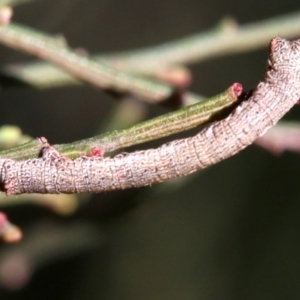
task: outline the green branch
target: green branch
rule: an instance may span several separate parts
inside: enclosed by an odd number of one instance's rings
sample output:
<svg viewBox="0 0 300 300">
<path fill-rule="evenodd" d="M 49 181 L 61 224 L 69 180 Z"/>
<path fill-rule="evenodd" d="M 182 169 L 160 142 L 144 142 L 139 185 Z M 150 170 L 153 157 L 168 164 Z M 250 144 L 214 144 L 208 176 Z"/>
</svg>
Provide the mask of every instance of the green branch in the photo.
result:
<svg viewBox="0 0 300 300">
<path fill-rule="evenodd" d="M 69 157 L 74 158 L 87 155 L 94 155 L 91 150 L 96 149 L 102 155 L 107 152 L 111 152 L 120 149 L 134 145 L 161 138 L 172 134 L 190 129 L 199 125 L 211 122 L 217 118 L 217 114 L 222 110 L 237 101 L 238 97 L 242 91 L 241 84 L 235 83 L 224 92 L 214 97 L 179 110 L 174 112 L 169 113 L 121 130 L 117 130 L 87 139 L 68 144 L 58 145 L 53 145 L 59 152 Z M 6 150 L 0 152 L 0 156 L 17 160 L 21 160 L 36 157 L 40 149 L 40 144 L 36 139 L 28 143 Z M 188 98 L 197 96 L 190 94 L 183 94 L 182 97 Z"/>
<path fill-rule="evenodd" d="M 170 42 L 154 47 L 147 48 L 143 50 L 132 51 L 107 55 L 102 55 L 92 56 L 95 61 L 107 64 L 119 70 L 134 73 L 150 75 L 161 79 L 161 72 L 175 72 L 179 65 L 203 61 L 218 56 L 244 52 L 266 46 L 270 39 L 274 36 L 279 35 L 288 38 L 293 38 L 300 35 L 300 12 L 294 13 L 272 18 L 268 20 L 240 26 L 231 20 L 225 20 L 211 30 L 193 35 L 176 41 Z M 38 62 L 36 63 L 31 63 L 8 65 L 3 69 L 7 74 L 20 79 L 36 87 L 44 88 L 79 83 L 74 78 L 61 70 L 47 63 Z"/>
<path fill-rule="evenodd" d="M 15 49 L 24 51 L 37 56 L 57 65 L 67 71 L 74 76 L 82 80 L 90 83 L 104 90 L 113 90 L 122 93 L 128 93 L 149 102 L 154 103 L 164 100 L 172 96 L 174 89 L 172 86 L 145 79 L 119 71 L 107 65 L 93 60 L 87 57 L 77 54 L 75 51 L 71 51 L 59 38 L 55 38 L 23 26 L 11 23 L 0 27 L 0 42 L 5 45 Z"/>
</svg>

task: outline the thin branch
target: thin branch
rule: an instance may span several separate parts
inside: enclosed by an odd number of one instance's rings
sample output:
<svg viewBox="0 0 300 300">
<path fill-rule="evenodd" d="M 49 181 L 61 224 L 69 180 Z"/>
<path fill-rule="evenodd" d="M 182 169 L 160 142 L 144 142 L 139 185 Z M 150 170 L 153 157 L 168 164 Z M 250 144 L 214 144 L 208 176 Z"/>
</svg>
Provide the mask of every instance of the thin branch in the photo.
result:
<svg viewBox="0 0 300 300">
<path fill-rule="evenodd" d="M 205 123 L 211 122 L 217 118 L 220 111 L 236 102 L 242 91 L 242 86 L 236 82 L 224 92 L 216 96 L 179 110 L 169 113 L 121 130 L 117 130 L 91 138 L 67 144 L 54 146 L 63 154 L 71 158 L 75 158 L 81 156 L 103 156 L 105 152 L 110 152 L 127 147 L 163 137 L 179 132 L 184 131 Z M 36 157 L 40 150 L 41 146 L 37 139 L 30 142 L 11 149 L 5 150 L 0 152 L 1 157 L 11 158 L 16 160 L 25 159 Z M 185 102 L 192 102 L 196 100 L 197 96 L 187 93 L 181 94 Z"/>
<path fill-rule="evenodd" d="M 300 29 L 299 25 L 300 19 L 300 12 L 293 13 L 246 25 L 240 26 L 232 19 L 226 19 L 210 31 L 193 35 L 174 42 L 170 42 L 154 47 L 148 49 L 129 52 L 128 53 L 108 55 L 103 57 L 106 62 L 110 62 L 114 66 L 124 70 L 130 71 L 131 67 L 135 70 L 141 70 L 154 69 L 170 65 L 174 65 L 188 64 L 198 62 L 219 56 L 244 52 L 264 47 L 273 36 L 283 36 L 286 38 L 293 38 L 300 35 Z"/>
<path fill-rule="evenodd" d="M 209 99 L 181 109 L 137 124 L 126 129 L 118 130 L 80 141 L 65 145 L 59 145 L 55 146 L 58 151 L 72 158 L 78 157 L 86 154 L 88 149 L 91 149 L 95 147 L 100 149 L 102 153 L 111 152 L 121 149 L 167 136 L 180 132 L 188 130 L 197 126 L 205 124 L 212 121 L 217 118 L 217 113 L 236 102 L 238 97 L 242 93 L 242 88 L 239 83 L 234 84 L 223 93 Z M 188 94 L 185 94 L 186 97 L 192 97 Z"/>
<path fill-rule="evenodd" d="M 6 156 L 16 160 L 21 159 L 27 159 L 32 157 L 36 157 L 40 152 L 41 150 L 41 146 L 38 140 L 36 139 L 35 139 L 28 142 L 12 148 L 6 150 L 2 150 L 0 153 L 1 154 L 0 156 L 6 157 Z"/>
<path fill-rule="evenodd" d="M 140 77 L 121 72 L 107 65 L 95 61 L 89 58 L 76 53 L 75 51 L 71 51 L 65 44 L 62 44 L 61 39 L 55 38 L 23 26 L 11 23 L 0 27 L 0 42 L 5 45 L 32 54 L 49 61 L 64 69 L 74 76 L 105 90 L 113 90 L 122 93 L 128 93 L 149 102 L 154 103 L 170 98 L 174 92 L 174 88 L 168 85 L 144 79 Z"/>
<path fill-rule="evenodd" d="M 18 63 L 8 64 L 0 68 L 2 73 L 20 80 L 38 89 L 43 89 L 63 86 L 67 85 L 82 84 L 82 82 L 61 69 L 51 64 L 44 62 L 37 62 Z M 190 70 L 182 66 L 170 66 L 168 67 L 156 72 L 148 72 L 140 70 L 132 73 L 138 75 L 150 75 L 161 82 L 180 88 L 183 88 L 189 86 L 192 80 L 192 75 Z M 91 56 L 91 59 L 95 59 L 97 61 L 96 57 Z M 126 69 L 120 71 L 127 72 Z"/>
<path fill-rule="evenodd" d="M 273 36 L 278 35 L 288 38 L 293 38 L 300 35 L 300 12 L 293 13 L 273 18 L 268 20 L 240 26 L 231 20 L 225 20 L 219 25 L 209 31 L 204 32 L 185 38 L 154 47 L 147 48 L 143 50 L 130 51 L 123 53 L 119 53 L 107 55 L 98 55 L 91 57 L 96 61 L 114 66 L 118 70 L 135 73 L 151 75 L 158 78 L 162 79 L 162 74 L 169 74 L 179 65 L 198 62 L 218 56 L 244 52 L 264 47 Z M 34 63 L 30 63 L 9 65 L 3 68 L 5 73 L 20 79 L 36 87 L 43 88 L 79 83 L 73 77 L 52 65 L 41 62 Z M 179 81 L 181 85 L 188 84 L 190 77 L 189 73 L 182 72 L 182 77 Z M 179 74 L 174 71 L 173 74 Z"/>
<path fill-rule="evenodd" d="M 288 150 L 293 152 L 300 153 L 300 124 L 297 122 L 281 122 L 276 126 L 270 129 L 266 134 L 255 141 L 255 144 L 269 151 L 275 155 L 279 155 Z"/>
</svg>

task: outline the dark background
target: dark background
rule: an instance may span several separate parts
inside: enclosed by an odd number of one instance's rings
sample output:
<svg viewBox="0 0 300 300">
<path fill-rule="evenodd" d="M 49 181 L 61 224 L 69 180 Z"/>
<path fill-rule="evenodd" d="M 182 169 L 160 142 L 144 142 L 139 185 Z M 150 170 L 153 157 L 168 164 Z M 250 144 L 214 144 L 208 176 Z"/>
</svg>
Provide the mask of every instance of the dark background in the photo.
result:
<svg viewBox="0 0 300 300">
<path fill-rule="evenodd" d="M 232 158 L 189 177 L 186 181 L 169 183 L 138 189 L 97 195 L 83 205 L 79 212 L 69 218 L 61 218 L 44 209 L 28 205 L 5 209 L 15 223 L 22 225 L 25 234 L 46 220 L 62 229 L 78 222 L 88 224 L 99 231 L 97 246 L 93 245 L 75 254 L 71 251 L 61 259 L 52 258 L 35 272 L 31 280 L 22 290 L 10 291 L 4 287 L 0 288 L 0 299 L 90 299 L 158 300 L 175 299 L 265 299 L 300 299 L 300 171 L 300 155 L 287 153 L 277 158 L 259 148 L 252 146 Z M 300 9 L 299 1 L 274 0 L 270 1 L 223 1 L 167 0 L 163 1 L 109 0 L 96 1 L 70 0 L 34 1 L 15 10 L 14 21 L 54 34 L 63 34 L 71 47 L 84 47 L 92 53 L 105 53 L 149 46 L 158 44 L 211 28 L 225 16 L 232 16 L 244 24 L 295 11 Z M 11 88 L 4 86 L 0 93 L 0 114 L 1 124 L 12 124 L 20 126 L 24 132 L 34 137 L 45 136 L 53 143 L 69 142 L 93 135 L 118 102 L 96 89 L 88 86 L 73 86 L 39 91 L 23 88 Z M 254 87 L 262 77 L 265 69 L 267 46 L 263 50 L 211 60 L 191 67 L 194 75 L 192 90 L 205 95 L 213 95 L 223 90 L 234 82 L 242 82 L 246 90 Z M 24 60 L 28 57 L 1 46 L 0 51 L 0 64 Z M 148 117 L 164 113 L 168 108 L 148 106 Z M 297 120 L 300 116 L 299 108 L 295 108 L 286 118 Z M 160 145 L 161 140 L 138 148 Z M 14 249 L 2 244 L 0 250 Z"/>
</svg>

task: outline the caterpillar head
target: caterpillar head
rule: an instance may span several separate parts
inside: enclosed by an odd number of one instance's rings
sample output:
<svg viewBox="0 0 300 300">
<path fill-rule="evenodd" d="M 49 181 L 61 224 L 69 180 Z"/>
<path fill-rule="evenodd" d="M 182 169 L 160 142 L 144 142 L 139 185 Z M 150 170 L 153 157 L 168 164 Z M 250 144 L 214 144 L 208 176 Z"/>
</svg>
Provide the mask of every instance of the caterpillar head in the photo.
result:
<svg viewBox="0 0 300 300">
<path fill-rule="evenodd" d="M 268 63 L 270 69 L 279 70 L 283 72 L 288 71 L 286 72 L 291 72 L 292 67 L 293 71 L 298 73 L 300 78 L 300 40 L 290 41 L 284 39 L 279 37 L 275 37 L 270 41 L 269 52 L 269 58 Z"/>
</svg>

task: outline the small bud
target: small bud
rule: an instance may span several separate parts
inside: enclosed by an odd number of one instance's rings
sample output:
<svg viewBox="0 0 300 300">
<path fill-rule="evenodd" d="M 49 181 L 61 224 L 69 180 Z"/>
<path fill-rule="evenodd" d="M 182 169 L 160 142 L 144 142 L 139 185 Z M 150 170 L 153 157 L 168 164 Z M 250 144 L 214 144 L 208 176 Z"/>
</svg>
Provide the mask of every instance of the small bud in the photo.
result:
<svg viewBox="0 0 300 300">
<path fill-rule="evenodd" d="M 6 25 L 10 23 L 11 18 L 13 14 L 13 11 L 11 7 L 7 6 L 4 6 L 0 8 L 0 25 Z"/>
<path fill-rule="evenodd" d="M 87 156 L 90 157 L 103 157 L 104 153 L 102 149 L 98 147 L 94 146 L 96 147 L 93 147 L 89 150 L 87 152 Z"/>
</svg>

